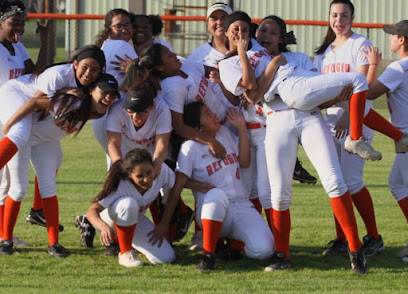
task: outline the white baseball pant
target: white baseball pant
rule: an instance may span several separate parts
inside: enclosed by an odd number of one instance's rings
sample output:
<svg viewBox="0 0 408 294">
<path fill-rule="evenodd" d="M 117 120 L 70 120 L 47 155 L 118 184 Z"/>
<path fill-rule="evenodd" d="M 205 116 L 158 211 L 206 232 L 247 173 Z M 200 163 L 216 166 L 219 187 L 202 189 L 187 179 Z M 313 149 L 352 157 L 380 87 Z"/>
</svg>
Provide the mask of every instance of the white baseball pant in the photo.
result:
<svg viewBox="0 0 408 294">
<path fill-rule="evenodd" d="M 274 239 L 272 234 L 268 226 L 262 216 L 257 212 L 252 203 L 248 200 L 233 201 L 228 199 L 228 197 L 222 189 L 215 188 L 210 190 L 204 195 L 203 204 L 197 208 L 196 219 L 198 224 L 202 229 L 201 219 L 208 219 L 223 222 L 221 231 L 219 237 L 223 238 L 227 237 L 236 240 L 242 241 L 245 245 L 244 249 L 247 256 L 251 258 L 260 259 L 266 259 L 272 256 L 275 250 Z"/>
<path fill-rule="evenodd" d="M 303 111 L 292 109 L 287 109 L 280 111 L 274 112 L 267 117 L 267 129 L 265 141 L 268 173 L 271 187 L 271 205 L 275 210 L 282 211 L 289 209 L 292 199 L 292 183 L 293 171 L 295 166 L 298 148 L 298 144 L 301 143 L 306 153 L 317 172 L 324 188 L 327 194 L 332 198 L 339 197 L 346 193 L 347 187 L 344 182 L 341 171 L 334 144 L 327 125 L 322 116 L 319 110 L 309 111 Z"/>
<path fill-rule="evenodd" d="M 154 224 L 142 213 L 138 213 L 140 208 L 136 200 L 129 196 L 125 196 L 119 198 L 108 208 L 101 212 L 100 216 L 109 226 L 113 227 L 115 220 L 119 226 L 129 226 L 137 224 L 135 230 L 132 242 L 132 246 L 138 251 L 146 256 L 149 261 L 154 264 L 168 263 L 175 260 L 175 254 L 171 246 L 167 240 L 164 240 L 160 248 L 156 245 L 154 246 L 149 243 L 149 237 L 146 235 L 155 228 Z"/>
</svg>

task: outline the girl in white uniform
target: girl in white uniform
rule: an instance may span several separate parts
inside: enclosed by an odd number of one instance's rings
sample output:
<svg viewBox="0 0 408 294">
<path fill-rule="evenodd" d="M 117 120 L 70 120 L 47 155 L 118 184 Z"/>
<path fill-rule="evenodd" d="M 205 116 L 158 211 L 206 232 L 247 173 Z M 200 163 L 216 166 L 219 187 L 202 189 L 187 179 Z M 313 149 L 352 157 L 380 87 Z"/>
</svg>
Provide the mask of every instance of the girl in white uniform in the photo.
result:
<svg viewBox="0 0 408 294">
<path fill-rule="evenodd" d="M 364 254 L 358 235 L 356 223 L 349 193 L 342 177 L 338 160 L 334 152 L 334 146 L 327 128 L 318 108 L 307 111 L 298 110 L 288 107 L 279 97 L 263 104 L 268 109 L 267 124 L 265 144 L 268 173 L 271 186 L 271 215 L 272 229 L 275 239 L 277 251 L 272 258 L 271 265 L 265 268 L 266 271 L 282 270 L 290 267 L 289 250 L 290 218 L 289 208 L 292 196 L 292 187 L 291 178 L 295 164 L 298 144 L 302 143 L 303 148 L 320 176 L 323 185 L 330 197 L 334 212 L 345 231 L 350 245 L 350 259 L 352 263 L 352 271 L 363 274 L 367 271 Z M 250 22 L 250 18 L 244 12 L 236 12 L 230 15 L 229 21 L 231 25 L 227 30 L 227 34 L 233 34 L 235 38 L 229 38 L 237 44 L 238 52 L 242 66 L 233 76 L 233 81 L 224 83 L 232 86 L 230 90 L 235 92 L 241 88 L 254 89 L 251 93 L 247 90 L 247 99 L 253 103 L 259 101 L 269 86 L 258 83 L 260 88 L 257 88 L 254 72 L 251 73 L 250 61 L 244 52 L 247 41 Z M 272 75 L 276 72 L 281 58 L 274 57 L 262 78 L 268 74 Z M 263 61 L 261 56 L 257 59 L 252 59 L 252 64 L 256 65 L 255 72 L 261 67 Z M 227 66 L 228 59 L 220 63 L 221 78 L 227 79 L 228 75 L 223 75 L 223 62 Z M 256 90 L 260 90 L 259 96 L 251 96 Z M 284 44 L 285 37 L 279 41 Z M 267 81 L 271 84 L 273 77 Z M 241 75 L 241 79 L 236 78 Z"/>
<path fill-rule="evenodd" d="M 58 201 L 56 194 L 56 171 L 62 162 L 62 155 L 60 140 L 72 132 L 80 131 L 88 119 L 102 117 L 118 95 L 118 87 L 117 82 L 111 75 L 103 74 L 99 78 L 95 86 L 89 87 L 89 93 L 80 98 L 65 94 L 57 94 L 51 97 L 36 97 L 29 100 L 5 123 L 4 130 L 6 134 L 19 121 L 36 110 L 33 116 L 33 123 L 28 141 L 19 148 L 19 152 L 11 159 L 8 165 L 10 170 L 10 190 L 6 202 L 6 209 L 4 217 L 4 240 L 0 248 L 0 254 L 13 254 L 13 245 L 11 238 L 21 202 L 25 197 L 28 184 L 30 158 L 38 178 L 39 187 L 43 203 L 49 242 L 48 253 L 56 257 L 66 257 L 69 253 L 58 243 L 59 223 Z"/>
<path fill-rule="evenodd" d="M 324 74 L 329 74 L 335 72 L 360 72 L 366 76 L 369 85 L 376 78 L 378 63 L 368 63 L 365 51 L 368 46 L 372 46 L 371 42 L 361 35 L 354 33 L 351 29 L 354 16 L 354 6 L 349 0 L 336 0 L 331 2 L 329 16 L 329 26 L 325 41 L 317 50 L 314 62 L 318 70 Z M 337 106 L 332 106 L 326 110 L 325 119 L 329 124 L 337 150 L 344 179 L 352 197 L 353 202 L 362 218 L 367 230 L 367 235 L 363 237 L 366 256 L 372 256 L 384 249 L 382 238 L 378 233 L 372 198 L 363 180 L 363 171 L 365 160 L 357 155 L 346 152 L 342 147 L 346 135 L 348 131 L 348 112 Z M 337 238 L 331 241 L 323 252 L 324 255 L 331 254 L 345 253 L 347 249 L 346 236 L 335 218 Z M 375 131 L 363 125 L 363 135 L 371 145 Z M 364 121 L 375 115 L 375 111 L 370 111 Z M 367 100 L 366 107 L 372 108 L 372 102 Z"/>
<path fill-rule="evenodd" d="M 175 180 L 174 172 L 164 163 L 159 174 L 155 179 L 153 167 L 152 158 L 147 150 L 135 148 L 113 164 L 109 172 L 102 191 L 95 198 L 86 215 L 92 225 L 101 231 L 100 241 L 107 246 L 114 236 L 113 223 L 116 222 L 116 229 L 120 247 L 119 264 L 128 267 L 135 267 L 143 265 L 137 256 L 133 248 L 146 256 L 151 263 L 156 264 L 172 262 L 176 257 L 171 246 L 166 240 L 159 246 L 152 245 L 149 241 L 148 234 L 154 229 L 154 225 L 144 214 L 146 210 L 155 200 L 161 188 L 169 189 L 173 187 Z"/>
<path fill-rule="evenodd" d="M 124 74 L 121 70 L 117 68 L 117 57 L 124 59 L 128 58 L 133 59 L 137 58 L 137 55 L 133 47 L 129 42 L 133 35 L 133 27 L 130 13 L 125 10 L 117 8 L 109 11 L 105 17 L 104 29 L 99 34 L 96 38 L 96 45 L 100 47 L 105 54 L 106 62 L 106 72 L 114 76 L 120 85 L 124 79 Z M 93 120 L 92 124 L 95 137 L 100 144 L 105 149 L 108 170 L 112 162 L 108 154 L 108 145 L 106 129 L 107 125 L 107 114 L 105 116 L 97 120 Z M 122 91 L 123 100 L 126 98 Z"/>
<path fill-rule="evenodd" d="M 30 73 L 34 70 L 34 65 L 24 45 L 19 41 L 24 32 L 25 18 L 26 16 L 24 4 L 20 1 L 3 1 L 0 5 L 0 64 L 2 64 L 0 71 L 0 86 L 11 79 L 17 78 L 24 74 Z M 0 192 L 2 196 L 0 196 L 0 239 L 1 239 L 3 223 L 2 222 L 2 217 L 4 210 L 4 200 L 8 193 L 9 185 L 7 166 L 0 170 L 0 179 L 1 185 Z M 45 57 L 46 44 L 45 40 L 47 28 L 39 25 L 37 29 L 40 35 L 41 44 L 36 67 L 40 67 L 44 66 L 46 62 Z M 18 246 L 28 246 L 29 244 L 14 237 L 14 243 Z M 0 122 L 0 139 L 3 135 Z"/>
<path fill-rule="evenodd" d="M 407 115 L 408 109 L 408 20 L 399 21 L 395 26 L 384 26 L 384 31 L 390 35 L 390 47 L 391 51 L 397 54 L 400 59 L 390 64 L 380 76 L 380 77 L 371 84 L 368 93 L 368 99 L 375 99 L 386 93 L 391 123 L 396 126 L 402 131 L 408 132 L 408 119 Z M 388 180 L 390 189 L 392 194 L 398 203 L 407 221 L 408 221 L 408 153 L 396 155 Z M 408 243 L 400 254 L 403 262 L 408 263 Z M 379 63 L 381 59 L 373 59 L 369 62 Z"/>
<path fill-rule="evenodd" d="M 216 158 L 209 150 L 206 145 L 189 139 L 182 146 L 178 158 L 176 172 L 176 183 L 170 194 L 162 221 L 157 229 L 152 234 L 153 242 L 162 240 L 170 217 L 177 200 L 188 179 L 192 179 L 207 184 L 207 188 L 193 192 L 197 205 L 197 220 L 199 225 L 203 230 L 203 257 L 196 269 L 203 270 L 213 270 L 215 262 L 215 251 L 217 239 L 221 237 L 226 237 L 241 241 L 245 244 L 244 251 L 249 258 L 265 259 L 271 256 L 274 250 L 274 244 L 273 237 L 266 223 L 250 202 L 240 175 L 240 168 L 248 166 L 250 161 L 249 154 L 249 148 L 247 132 L 244 118 L 235 108 L 228 109 L 227 118 L 230 124 L 238 129 L 238 138 L 229 131 L 227 127 L 221 125 L 216 115 L 205 105 L 201 102 L 192 102 L 186 106 L 184 113 L 184 122 L 191 127 L 210 136 L 217 138 L 226 149 L 228 155 L 223 159 Z"/>
</svg>

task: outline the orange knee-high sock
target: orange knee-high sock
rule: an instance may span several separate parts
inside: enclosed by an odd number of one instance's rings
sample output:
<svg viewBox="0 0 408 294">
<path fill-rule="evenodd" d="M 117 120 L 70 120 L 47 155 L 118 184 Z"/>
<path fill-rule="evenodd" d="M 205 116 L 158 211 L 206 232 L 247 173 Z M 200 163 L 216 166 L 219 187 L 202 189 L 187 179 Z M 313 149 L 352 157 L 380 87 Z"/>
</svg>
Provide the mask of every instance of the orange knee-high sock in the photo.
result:
<svg viewBox="0 0 408 294">
<path fill-rule="evenodd" d="M 401 131 L 393 125 L 387 120 L 379 114 L 374 110 L 370 109 L 369 113 L 364 117 L 364 124 L 370 128 L 385 135 L 394 140 L 398 141 L 402 138 L 403 134 L 403 132 Z"/>
<path fill-rule="evenodd" d="M 0 170 L 4 167 L 11 158 L 17 153 L 18 149 L 16 145 L 7 137 L 5 137 L 0 140 Z"/>
<path fill-rule="evenodd" d="M 398 202 L 399 205 L 406 218 L 406 219 L 408 223 L 408 196 L 399 201 Z"/>
<path fill-rule="evenodd" d="M 244 251 L 245 245 L 246 244 L 241 241 L 239 241 L 237 240 L 231 239 L 230 241 L 231 249 L 237 251 Z"/>
<path fill-rule="evenodd" d="M 367 91 L 362 91 L 364 92 L 354 93 L 351 97 L 349 102 L 350 124 L 350 136 L 352 140 L 358 140 L 363 134 L 363 123 L 365 106 Z"/>
<path fill-rule="evenodd" d="M 289 253 L 289 243 L 291 224 L 290 213 L 289 209 L 283 211 L 279 211 L 272 209 L 273 213 L 272 222 L 272 232 L 274 236 L 276 248 L 277 252 L 285 252 L 286 258 L 290 258 Z"/>
<path fill-rule="evenodd" d="M 350 250 L 354 252 L 358 251 L 361 247 L 361 242 L 358 236 L 358 231 L 355 216 L 354 214 L 352 200 L 348 190 L 344 195 L 334 198 L 330 198 L 331 205 L 334 213 L 345 234 L 346 235 Z"/>
<path fill-rule="evenodd" d="M 32 209 L 37 210 L 42 209 L 42 200 L 41 195 L 39 190 L 39 186 L 37 176 L 35 176 L 34 196 L 34 197 Z"/>
<path fill-rule="evenodd" d="M 120 253 L 122 254 L 132 249 L 132 242 L 136 225 L 135 223 L 134 225 L 128 226 L 122 226 L 116 225 L 117 237 L 118 235 L 118 241 L 120 249 Z"/>
<path fill-rule="evenodd" d="M 55 194 L 55 196 L 48 198 L 43 198 L 43 210 L 46 221 L 46 225 L 48 234 L 49 246 L 51 246 L 55 243 L 58 243 L 59 233 L 59 208 L 57 196 Z"/>
<path fill-rule="evenodd" d="M 160 221 L 158 217 L 159 213 L 159 209 L 157 201 L 153 201 L 149 208 L 153 221 L 154 224 L 157 225 L 161 222 Z"/>
<path fill-rule="evenodd" d="M 337 238 L 341 239 L 344 243 L 347 242 L 347 239 L 338 221 L 336 217 L 334 216 L 335 223 L 336 233 Z"/>
<path fill-rule="evenodd" d="M 3 238 L 3 226 L 4 210 L 4 205 L 0 205 L 0 238 Z"/>
<path fill-rule="evenodd" d="M 254 206 L 257 211 L 261 214 L 262 214 L 262 206 L 260 202 L 259 198 L 253 198 L 255 199 L 250 199 L 250 200 Z"/>
<path fill-rule="evenodd" d="M 266 218 L 268 224 L 270 229 L 272 230 L 271 216 L 272 212 L 272 208 L 267 208 L 269 209 L 264 209 Z"/>
<path fill-rule="evenodd" d="M 215 249 L 219 234 L 222 228 L 223 222 L 219 221 L 212 220 L 206 219 L 202 219 L 201 222 L 202 222 L 203 238 L 203 253 L 208 252 L 209 252 L 215 255 Z"/>
<path fill-rule="evenodd" d="M 377 228 L 375 215 L 372 198 L 367 188 L 365 187 L 358 192 L 352 195 L 352 200 L 354 204 L 362 218 L 365 224 L 367 230 L 367 234 L 372 235 L 376 239 L 380 238 Z"/>
<path fill-rule="evenodd" d="M 13 232 L 17 218 L 21 206 L 21 202 L 17 202 L 13 200 L 10 196 L 7 196 L 4 208 L 3 225 L 3 240 L 13 240 Z"/>
</svg>

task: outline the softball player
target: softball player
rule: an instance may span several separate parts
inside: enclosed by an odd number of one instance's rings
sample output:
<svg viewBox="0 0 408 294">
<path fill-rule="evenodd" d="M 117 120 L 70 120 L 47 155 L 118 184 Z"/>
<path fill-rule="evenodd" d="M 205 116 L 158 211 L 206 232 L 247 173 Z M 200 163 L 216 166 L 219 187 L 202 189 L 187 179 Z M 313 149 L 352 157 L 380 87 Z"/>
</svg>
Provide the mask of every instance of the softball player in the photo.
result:
<svg viewBox="0 0 408 294">
<path fill-rule="evenodd" d="M 365 54 L 366 47 L 372 46 L 370 41 L 361 35 L 354 33 L 351 29 L 354 16 L 354 6 L 349 0 L 335 0 L 330 4 L 329 21 L 329 26 L 325 42 L 318 48 L 314 62 L 319 71 L 325 74 L 329 74 L 333 72 L 359 72 L 367 76 L 368 85 L 376 78 L 378 62 L 369 63 Z M 325 119 L 329 124 L 339 158 L 344 179 L 352 197 L 353 202 L 361 216 L 365 224 L 367 231 L 367 235 L 363 237 L 365 252 L 365 256 L 372 256 L 384 249 L 382 238 L 378 233 L 372 199 L 370 194 L 363 180 L 363 171 L 365 160 L 358 156 L 347 152 L 341 147 L 344 143 L 344 137 L 348 132 L 348 113 L 340 107 L 333 106 L 327 109 Z M 346 238 L 343 231 L 335 218 L 337 238 L 329 242 L 328 247 L 323 251 L 323 255 L 332 254 L 345 253 L 347 249 Z M 363 136 L 367 139 L 369 144 L 371 144 L 374 136 L 374 131 L 363 125 Z M 366 108 L 372 108 L 372 103 L 367 99 Z M 365 119 L 370 118 L 373 112 L 369 112 Z"/>
<path fill-rule="evenodd" d="M 101 231 L 100 241 L 107 246 L 111 240 L 114 233 L 112 228 L 114 220 L 116 223 L 116 230 L 118 237 L 120 249 L 119 260 L 119 264 L 128 267 L 135 267 L 144 265 L 138 258 L 133 248 L 146 256 L 151 263 L 155 264 L 172 262 L 175 258 L 174 252 L 171 246 L 166 240 L 159 246 L 152 245 L 149 241 L 148 233 L 154 229 L 154 225 L 144 214 L 146 210 L 156 198 L 161 188 L 169 189 L 174 186 L 175 178 L 174 172 L 164 164 L 161 169 L 159 174 L 155 179 L 152 158 L 148 151 L 136 148 L 127 153 L 125 157 L 115 162 L 110 169 L 102 191 L 98 194 L 93 203 L 88 210 L 86 216 L 93 225 Z"/>
<path fill-rule="evenodd" d="M 330 197 L 333 210 L 345 232 L 350 245 L 350 258 L 353 272 L 363 274 L 367 271 L 364 252 L 361 248 L 361 243 L 358 237 L 357 227 L 349 193 L 342 177 L 338 160 L 334 153 L 334 145 L 319 109 L 315 108 L 310 111 L 298 110 L 290 107 L 277 97 L 270 101 L 267 95 L 263 105 L 268 111 L 265 143 L 268 172 L 271 189 L 271 215 L 272 229 L 276 244 L 276 252 L 271 259 L 271 265 L 265 268 L 266 271 L 282 270 L 290 267 L 289 250 L 290 220 L 289 208 L 291 203 L 292 193 L 291 177 L 295 164 L 298 144 L 301 143 L 306 153 L 320 176 L 323 186 Z M 251 68 L 251 64 L 244 51 L 251 22 L 249 16 L 242 12 L 234 12 L 228 21 L 231 25 L 227 30 L 227 34 L 233 34 L 236 38 L 231 38 L 236 44 L 242 68 L 232 75 L 223 73 L 224 60 L 220 64 L 220 70 L 221 78 L 233 93 L 243 92 L 245 88 L 253 91 L 247 91 L 247 100 L 258 102 L 269 86 L 259 83 L 260 87 L 256 87 L 257 82 Z M 262 78 L 268 78 L 268 74 L 274 75 L 278 69 L 280 56 L 272 58 L 270 66 L 266 67 L 266 73 Z M 264 61 L 260 55 L 256 60 L 251 60 L 256 73 L 261 67 Z M 284 37 L 281 41 L 285 45 L 286 35 L 284 31 Z M 258 89 L 262 92 L 252 96 Z M 269 77 L 269 84 L 274 79 Z M 231 80 L 227 81 L 230 75 Z"/>
<path fill-rule="evenodd" d="M 36 97 L 29 100 L 4 124 L 5 134 L 19 121 L 36 110 L 46 111 L 51 114 L 43 119 L 44 114 L 36 112 L 33 116 L 33 123 L 28 141 L 20 148 L 18 153 L 12 158 L 8 164 L 10 171 L 10 190 L 5 205 L 3 242 L 0 247 L 0 254 L 13 254 L 12 234 L 22 200 L 25 198 L 28 184 L 29 166 L 30 158 L 38 178 L 39 188 L 43 202 L 44 216 L 45 214 L 49 241 L 48 254 L 57 257 L 66 257 L 69 253 L 58 243 L 59 223 L 58 202 L 56 194 L 56 171 L 62 162 L 62 153 L 59 141 L 65 136 L 75 131 L 79 132 L 89 118 L 97 118 L 103 116 L 119 94 L 117 81 L 111 75 L 103 74 L 99 78 L 95 86 L 91 86 L 88 94 L 81 98 L 69 95 L 56 95 L 51 98 L 45 97 Z"/>
<path fill-rule="evenodd" d="M 387 99 L 391 123 L 404 132 L 408 132 L 408 119 L 406 114 L 408 110 L 408 20 L 399 21 L 395 26 L 384 26 L 383 30 L 390 35 L 390 50 L 399 55 L 399 60 L 395 61 L 388 66 L 378 79 L 371 84 L 368 93 L 368 99 L 375 99 L 384 94 L 387 94 Z M 389 186 L 392 194 L 397 201 L 405 217 L 408 222 L 408 153 L 403 154 L 396 154 L 395 159 L 389 177 Z M 400 254 L 404 262 L 408 263 L 408 243 Z M 369 61 L 378 63 L 381 60 L 371 60 Z"/>
<path fill-rule="evenodd" d="M 203 232 L 203 256 L 197 268 L 201 270 L 213 270 L 215 262 L 215 250 L 217 239 L 221 236 L 243 241 L 245 254 L 250 258 L 265 259 L 272 256 L 274 243 L 272 234 L 266 223 L 250 201 L 240 176 L 240 167 L 248 167 L 250 160 L 248 138 L 245 121 L 242 115 L 234 108 L 228 109 L 227 118 L 230 124 L 238 129 L 238 139 L 227 128 L 222 126 L 216 115 L 206 106 L 201 102 L 192 102 L 186 106 L 183 114 L 185 123 L 191 127 L 211 137 L 216 137 L 226 149 L 227 154 L 224 159 L 216 158 L 208 149 L 206 145 L 192 140 L 186 141 L 182 146 L 178 158 L 176 172 L 176 180 L 175 185 L 171 192 L 162 221 L 157 229 L 152 234 L 153 243 L 163 238 L 162 230 L 165 231 L 175 203 L 189 178 L 207 184 L 207 188 L 193 192 L 197 205 L 197 221 Z"/>
<path fill-rule="evenodd" d="M 0 86 L 4 84 L 8 80 L 16 78 L 21 75 L 33 72 L 34 65 L 24 45 L 19 41 L 24 32 L 24 26 L 26 13 L 24 4 L 20 1 L 3 1 L 0 5 L 0 62 L 2 65 L 0 69 Z M 0 180 L 1 184 L 0 191 L 1 194 L 0 199 L 0 239 L 1 239 L 3 223 L 2 217 L 4 210 L 4 200 L 8 194 L 9 184 L 7 166 L 0 170 Z M 44 41 L 48 28 L 38 25 L 37 31 L 40 35 L 41 45 L 36 68 L 45 65 L 44 52 L 46 43 Z M 14 242 L 17 246 L 28 246 L 29 244 L 14 236 L 13 238 Z M 4 137 L 0 122 L 0 138 Z"/>
</svg>

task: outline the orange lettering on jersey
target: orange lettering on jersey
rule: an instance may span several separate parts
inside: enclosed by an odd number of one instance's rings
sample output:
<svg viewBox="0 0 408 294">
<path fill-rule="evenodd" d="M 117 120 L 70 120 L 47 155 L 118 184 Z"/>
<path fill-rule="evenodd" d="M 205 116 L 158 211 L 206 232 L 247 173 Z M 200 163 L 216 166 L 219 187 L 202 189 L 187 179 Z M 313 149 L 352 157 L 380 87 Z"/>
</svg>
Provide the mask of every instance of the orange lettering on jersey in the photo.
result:
<svg viewBox="0 0 408 294">
<path fill-rule="evenodd" d="M 231 164 L 238 163 L 238 158 L 235 153 L 230 153 L 232 154 L 227 154 L 225 159 L 216 161 L 211 163 L 211 164 L 206 166 L 206 169 L 209 176 L 215 173 L 223 168 L 223 166 L 227 166 Z"/>
<path fill-rule="evenodd" d="M 198 91 L 198 94 L 196 96 L 196 100 L 202 102 L 204 99 L 206 92 L 207 89 L 209 84 L 207 79 L 203 76 L 201 79 Z"/>
<path fill-rule="evenodd" d="M 344 63 L 334 63 L 336 64 L 331 64 L 327 65 L 322 68 L 321 72 L 325 74 L 329 73 L 338 72 L 350 72 L 350 64 Z"/>
</svg>

